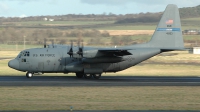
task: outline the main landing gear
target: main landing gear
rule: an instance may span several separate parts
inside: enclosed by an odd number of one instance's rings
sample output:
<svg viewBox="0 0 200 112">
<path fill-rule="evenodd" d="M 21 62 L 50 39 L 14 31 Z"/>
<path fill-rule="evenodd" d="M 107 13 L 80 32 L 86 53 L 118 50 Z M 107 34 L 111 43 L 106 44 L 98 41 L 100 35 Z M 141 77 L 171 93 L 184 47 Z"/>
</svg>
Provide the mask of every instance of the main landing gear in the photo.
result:
<svg viewBox="0 0 200 112">
<path fill-rule="evenodd" d="M 85 79 L 91 79 L 93 76 L 95 79 L 99 79 L 101 76 L 101 74 L 88 74 L 80 73 L 76 73 L 76 77 L 79 78 L 83 78 L 83 75 Z"/>
<path fill-rule="evenodd" d="M 95 79 L 99 79 L 101 76 L 101 74 L 88 74 L 80 73 L 76 73 L 76 77 L 79 78 L 83 78 L 84 77 L 86 79 L 91 79 L 93 76 Z M 32 78 L 34 74 L 33 72 L 27 72 L 26 75 L 27 78 Z"/>
<path fill-rule="evenodd" d="M 95 79 L 99 79 L 101 76 L 101 74 L 93 74 L 93 76 Z"/>
<path fill-rule="evenodd" d="M 84 74 L 80 73 L 76 73 L 76 77 L 79 78 L 83 78 Z"/>
<path fill-rule="evenodd" d="M 30 72 L 27 72 L 26 75 L 27 79 L 28 78 L 34 77 L 33 76 L 34 73 Z"/>
</svg>

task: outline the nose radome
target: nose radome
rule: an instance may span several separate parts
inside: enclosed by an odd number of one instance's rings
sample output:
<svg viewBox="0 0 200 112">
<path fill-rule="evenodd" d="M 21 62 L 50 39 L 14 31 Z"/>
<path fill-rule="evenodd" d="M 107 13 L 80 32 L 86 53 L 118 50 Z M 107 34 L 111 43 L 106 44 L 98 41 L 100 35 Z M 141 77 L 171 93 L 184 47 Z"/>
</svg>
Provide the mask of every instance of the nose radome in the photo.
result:
<svg viewBox="0 0 200 112">
<path fill-rule="evenodd" d="M 16 59 L 12 59 L 14 60 L 9 61 L 8 66 L 11 68 L 15 69 L 19 69 L 19 61 Z"/>
</svg>

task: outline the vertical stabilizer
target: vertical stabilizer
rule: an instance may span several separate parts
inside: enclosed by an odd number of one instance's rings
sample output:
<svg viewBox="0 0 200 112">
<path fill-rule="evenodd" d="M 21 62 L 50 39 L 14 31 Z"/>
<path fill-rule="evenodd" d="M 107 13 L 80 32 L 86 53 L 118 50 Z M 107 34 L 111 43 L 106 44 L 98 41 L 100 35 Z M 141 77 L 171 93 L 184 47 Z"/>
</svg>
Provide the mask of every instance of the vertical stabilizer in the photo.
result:
<svg viewBox="0 0 200 112">
<path fill-rule="evenodd" d="M 172 49 L 170 50 L 177 49 L 183 49 L 184 47 L 183 39 L 182 34 L 180 18 L 178 6 L 174 5 L 171 4 L 167 6 L 161 19 L 150 41 L 149 43 L 148 41 L 148 46 L 150 47 L 154 47 L 162 49 Z"/>
</svg>

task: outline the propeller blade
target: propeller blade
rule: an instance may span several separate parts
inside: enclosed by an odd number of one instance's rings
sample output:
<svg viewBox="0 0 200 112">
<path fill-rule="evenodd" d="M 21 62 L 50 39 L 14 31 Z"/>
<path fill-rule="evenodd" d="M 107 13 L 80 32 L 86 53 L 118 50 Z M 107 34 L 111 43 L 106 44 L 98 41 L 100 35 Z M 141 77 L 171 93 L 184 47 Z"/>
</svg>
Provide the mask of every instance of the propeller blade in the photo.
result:
<svg viewBox="0 0 200 112">
<path fill-rule="evenodd" d="M 46 38 L 44 38 L 44 48 L 46 48 Z"/>
<path fill-rule="evenodd" d="M 82 46 L 80 48 L 80 41 L 78 41 L 78 45 L 79 51 L 76 53 L 78 54 L 82 57 L 80 58 L 83 58 L 83 43 L 82 41 Z"/>
<path fill-rule="evenodd" d="M 69 54 L 71 59 L 72 56 L 73 58 L 73 41 L 71 39 L 71 45 L 70 49 L 67 54 Z"/>
</svg>

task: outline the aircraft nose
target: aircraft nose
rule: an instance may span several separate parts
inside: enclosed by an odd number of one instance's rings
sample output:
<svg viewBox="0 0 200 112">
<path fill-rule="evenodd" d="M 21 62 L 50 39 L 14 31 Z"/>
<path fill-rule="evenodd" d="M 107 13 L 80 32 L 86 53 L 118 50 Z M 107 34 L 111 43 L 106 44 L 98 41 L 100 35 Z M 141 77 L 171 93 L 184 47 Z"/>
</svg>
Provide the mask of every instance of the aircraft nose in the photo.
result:
<svg viewBox="0 0 200 112">
<path fill-rule="evenodd" d="M 15 69 L 19 69 L 19 61 L 16 59 L 12 59 L 14 60 L 9 61 L 8 66 L 11 68 Z"/>
</svg>

